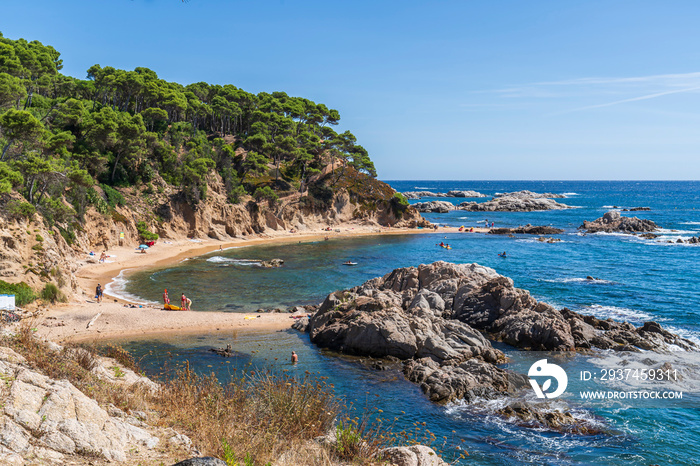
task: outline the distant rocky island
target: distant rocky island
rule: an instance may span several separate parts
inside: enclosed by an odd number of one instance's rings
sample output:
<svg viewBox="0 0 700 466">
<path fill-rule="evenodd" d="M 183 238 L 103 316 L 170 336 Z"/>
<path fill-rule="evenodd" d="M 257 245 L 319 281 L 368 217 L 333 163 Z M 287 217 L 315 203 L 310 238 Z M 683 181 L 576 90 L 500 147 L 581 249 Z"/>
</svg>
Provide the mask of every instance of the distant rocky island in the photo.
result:
<svg viewBox="0 0 700 466">
<path fill-rule="evenodd" d="M 641 219 L 634 217 L 624 217 L 617 211 L 608 211 L 601 217 L 593 221 L 584 221 L 579 228 L 589 233 L 605 232 L 637 233 L 646 233 L 655 231 L 659 228 L 657 224 L 651 220 Z"/>
<path fill-rule="evenodd" d="M 420 202 L 413 205 L 419 212 L 424 213 L 430 212 L 437 213 L 446 213 L 452 210 L 459 210 L 475 212 L 494 212 L 498 211 L 511 212 L 524 212 L 569 209 L 573 207 L 554 201 L 551 197 L 562 198 L 566 196 L 562 195 L 549 193 L 536 193 L 526 190 L 517 192 L 501 194 L 494 196 L 491 200 L 479 203 L 474 201 L 463 202 L 458 205 L 455 205 L 447 201 L 438 201 Z"/>
<path fill-rule="evenodd" d="M 408 199 L 419 199 L 427 197 L 441 197 L 464 198 L 480 198 L 488 196 L 479 192 L 470 190 L 466 191 L 458 190 L 451 190 L 446 193 L 437 193 L 429 191 L 411 191 L 401 193 Z"/>
</svg>

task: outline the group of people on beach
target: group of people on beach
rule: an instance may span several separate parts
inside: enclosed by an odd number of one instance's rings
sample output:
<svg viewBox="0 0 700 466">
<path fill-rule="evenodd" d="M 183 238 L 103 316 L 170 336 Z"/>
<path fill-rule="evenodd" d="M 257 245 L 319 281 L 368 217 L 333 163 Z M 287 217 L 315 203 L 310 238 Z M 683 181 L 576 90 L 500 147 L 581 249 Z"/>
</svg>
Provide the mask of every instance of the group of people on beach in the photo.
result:
<svg viewBox="0 0 700 466">
<path fill-rule="evenodd" d="M 184 293 L 182 293 L 181 296 L 181 307 L 180 305 L 181 310 L 191 310 L 191 308 L 192 300 L 186 297 Z M 164 304 L 169 305 L 170 301 L 167 289 L 165 289 L 163 295 Z"/>
</svg>

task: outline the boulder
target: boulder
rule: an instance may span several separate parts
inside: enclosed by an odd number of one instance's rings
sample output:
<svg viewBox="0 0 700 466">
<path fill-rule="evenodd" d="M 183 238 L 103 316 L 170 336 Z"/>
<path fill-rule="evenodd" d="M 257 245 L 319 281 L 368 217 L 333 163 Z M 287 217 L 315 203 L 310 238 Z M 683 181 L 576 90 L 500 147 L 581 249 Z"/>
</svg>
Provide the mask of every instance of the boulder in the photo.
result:
<svg viewBox="0 0 700 466">
<path fill-rule="evenodd" d="M 262 267 L 269 268 L 273 268 L 280 267 L 284 264 L 284 260 L 282 259 L 272 259 L 270 260 L 264 260 L 260 262 L 260 266 Z"/>
<path fill-rule="evenodd" d="M 456 209 L 455 205 L 449 202 L 445 201 L 432 201 L 428 202 L 420 202 L 412 205 L 420 212 L 423 213 L 429 212 L 438 213 L 446 213 Z"/>
<path fill-rule="evenodd" d="M 648 232 L 652 232 L 658 229 L 658 226 L 652 221 L 635 217 L 622 217 L 618 211 L 610 211 L 605 213 L 602 217 L 591 222 L 586 221 L 578 228 L 584 230 L 588 233 L 605 232 L 611 232 L 634 233 L 640 232 L 644 233 Z"/>
<path fill-rule="evenodd" d="M 499 197 L 482 203 L 470 202 L 464 202 L 459 205 L 458 210 L 478 212 L 492 212 L 496 211 L 523 212 L 553 210 L 559 210 L 573 208 L 565 204 L 559 203 L 551 199 L 545 198 Z"/>
<path fill-rule="evenodd" d="M 432 448 L 422 445 L 412 445 L 414 446 L 393 447 L 382 450 L 381 454 L 384 459 L 389 461 L 391 465 L 400 466 L 447 466 L 448 463 L 444 462 L 435 452 Z"/>
</svg>

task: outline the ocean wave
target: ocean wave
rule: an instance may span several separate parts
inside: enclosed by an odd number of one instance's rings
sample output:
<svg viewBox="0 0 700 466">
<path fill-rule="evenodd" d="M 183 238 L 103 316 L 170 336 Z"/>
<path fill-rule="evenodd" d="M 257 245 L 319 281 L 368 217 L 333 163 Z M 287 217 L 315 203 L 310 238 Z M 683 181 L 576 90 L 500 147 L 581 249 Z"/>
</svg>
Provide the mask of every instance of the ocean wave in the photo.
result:
<svg viewBox="0 0 700 466">
<path fill-rule="evenodd" d="M 543 281 L 553 283 L 576 283 L 597 284 L 606 284 L 611 285 L 615 283 L 607 280 L 599 279 L 593 279 L 581 278 L 575 277 L 577 278 L 563 278 L 547 279 L 543 279 Z"/>
<path fill-rule="evenodd" d="M 657 233 L 663 235 L 667 235 L 672 234 L 670 235 L 695 234 L 699 232 L 696 230 L 684 230 L 672 229 L 658 228 L 655 233 Z"/>
<path fill-rule="evenodd" d="M 240 259 L 228 258 L 220 256 L 214 256 L 207 259 L 206 262 L 224 264 L 231 265 L 235 264 L 240 265 L 257 265 L 262 261 L 260 260 Z"/>
<path fill-rule="evenodd" d="M 691 341 L 699 346 L 700 346 L 700 331 L 696 331 L 678 327 L 668 325 L 664 325 L 665 329 L 680 336 L 681 337 Z"/>
<path fill-rule="evenodd" d="M 534 243 L 551 244 L 564 243 L 568 243 L 569 241 L 564 240 L 556 241 L 549 243 L 546 241 L 540 241 L 536 238 L 522 238 L 520 239 L 516 239 L 515 242 L 524 243 Z"/>
<path fill-rule="evenodd" d="M 567 196 L 574 196 L 579 195 L 579 193 L 571 192 L 564 192 L 566 193 L 562 193 L 562 195 Z"/>
<path fill-rule="evenodd" d="M 623 321 L 633 323 L 642 323 L 654 319 L 654 316 L 643 311 L 633 309 L 595 304 L 594 305 L 586 306 L 578 309 L 578 312 L 585 315 L 593 315 L 593 316 L 603 320 L 610 318 L 617 321 Z"/>
<path fill-rule="evenodd" d="M 617 206 L 607 205 L 603 205 L 602 208 L 609 209 L 619 209 L 621 208 Z"/>
<path fill-rule="evenodd" d="M 700 222 L 692 221 L 688 221 L 690 222 L 681 222 L 681 224 L 688 225 L 700 225 Z"/>
<path fill-rule="evenodd" d="M 129 269 L 125 269 L 120 272 L 118 276 L 105 286 L 104 290 L 104 294 L 116 298 L 125 300 L 137 304 L 159 304 L 159 302 L 147 300 L 125 291 L 128 281 L 124 274 Z"/>
<path fill-rule="evenodd" d="M 426 190 L 430 190 L 434 188 L 426 187 L 422 187 L 414 186 L 414 189 Z"/>
</svg>

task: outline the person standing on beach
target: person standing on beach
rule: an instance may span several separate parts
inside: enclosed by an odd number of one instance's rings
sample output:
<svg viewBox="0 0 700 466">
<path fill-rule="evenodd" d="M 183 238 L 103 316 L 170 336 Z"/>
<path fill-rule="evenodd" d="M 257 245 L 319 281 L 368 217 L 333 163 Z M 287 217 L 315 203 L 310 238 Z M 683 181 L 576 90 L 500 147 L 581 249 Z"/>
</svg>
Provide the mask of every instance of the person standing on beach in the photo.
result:
<svg viewBox="0 0 700 466">
<path fill-rule="evenodd" d="M 187 302 L 187 297 L 182 292 L 181 299 L 181 308 L 182 310 L 186 310 Z"/>
<path fill-rule="evenodd" d="M 298 357 L 294 350 L 293 352 L 292 350 L 291 361 L 292 364 L 296 364 L 298 361 Z"/>
<path fill-rule="evenodd" d="M 96 288 L 96 298 L 98 303 L 100 303 L 102 299 L 103 295 L 103 291 L 100 283 L 99 285 L 99 282 Z"/>
<path fill-rule="evenodd" d="M 168 294 L 167 289 L 165 289 L 163 295 L 164 304 L 170 304 L 170 302 Z"/>
<path fill-rule="evenodd" d="M 192 300 L 188 298 L 186 300 L 186 310 L 191 310 L 191 308 Z"/>
</svg>

